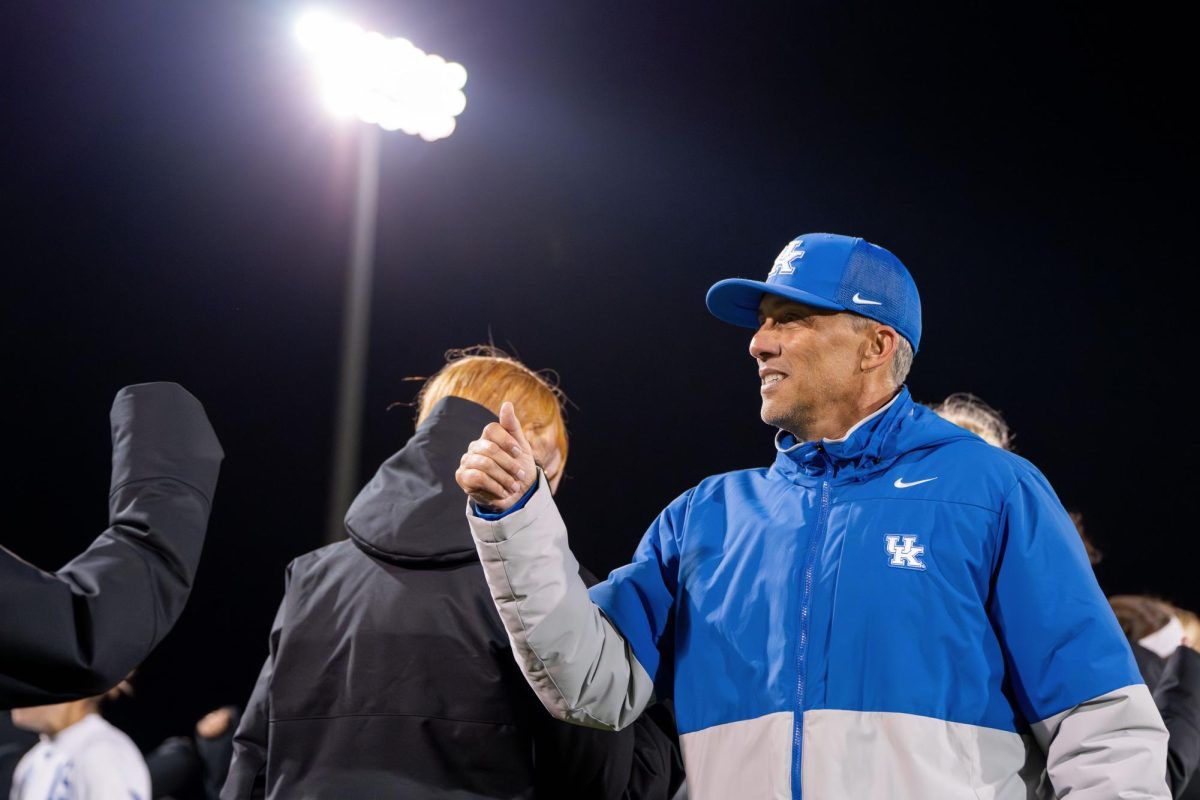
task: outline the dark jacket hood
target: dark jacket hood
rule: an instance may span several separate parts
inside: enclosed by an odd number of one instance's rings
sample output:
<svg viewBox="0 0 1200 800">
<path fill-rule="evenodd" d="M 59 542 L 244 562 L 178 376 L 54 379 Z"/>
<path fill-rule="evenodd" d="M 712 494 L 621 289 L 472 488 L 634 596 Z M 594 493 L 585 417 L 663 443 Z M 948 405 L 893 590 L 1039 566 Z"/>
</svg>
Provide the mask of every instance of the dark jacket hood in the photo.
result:
<svg viewBox="0 0 1200 800">
<path fill-rule="evenodd" d="M 498 418 L 491 411 L 473 402 L 457 397 L 446 397 L 437 404 L 404 447 L 385 462 L 352 503 L 345 518 L 346 530 L 351 540 L 365 553 L 387 562 L 409 566 L 439 566 L 474 560 L 477 556 L 465 517 L 466 497 L 455 481 L 455 472 L 469 443 L 479 437 L 484 427 Z"/>
</svg>

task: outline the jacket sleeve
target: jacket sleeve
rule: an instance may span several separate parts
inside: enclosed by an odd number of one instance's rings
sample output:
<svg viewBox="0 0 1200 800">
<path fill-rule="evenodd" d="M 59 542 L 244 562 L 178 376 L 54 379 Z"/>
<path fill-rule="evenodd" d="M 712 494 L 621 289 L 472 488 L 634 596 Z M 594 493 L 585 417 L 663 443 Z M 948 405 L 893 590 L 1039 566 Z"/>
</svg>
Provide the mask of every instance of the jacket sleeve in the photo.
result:
<svg viewBox="0 0 1200 800">
<path fill-rule="evenodd" d="M 1200 762 L 1200 654 L 1188 647 L 1179 647 L 1166 661 L 1161 678 L 1154 688 L 1153 695 L 1170 735 L 1167 766 L 1173 797 L 1180 798 L 1187 787 L 1198 780 L 1194 775 Z"/>
<path fill-rule="evenodd" d="M 153 650 L 175 623 L 186 602 L 197 569 L 223 452 L 200 403 L 179 385 L 168 383 L 152 383 L 126 387 L 117 394 L 111 412 L 113 451 L 109 503 L 109 528 L 82 554 L 55 573 L 40 570 L 0 547 L 0 707 L 46 704 L 102 693 L 118 683 Z M 75 489 L 69 476 L 61 481 L 69 492 Z M 53 532 L 52 514 L 46 526 Z"/>
<path fill-rule="evenodd" d="M 220 800 L 251 800 L 265 797 L 270 723 L 270 685 L 281 634 L 286 621 L 287 591 L 285 587 L 285 596 L 277 612 L 269 637 L 269 651 L 233 738 L 232 757 L 224 784 L 220 791 Z M 288 566 L 285 584 L 290 588 L 292 565 Z"/>
<path fill-rule="evenodd" d="M 519 667 L 545 707 L 557 718 L 588 726 L 618 730 L 630 725 L 650 701 L 659 660 L 657 646 L 671 612 L 676 561 L 670 510 L 663 513 L 643 539 L 633 563 L 617 571 L 589 593 L 579 575 L 579 567 L 567 544 L 567 533 L 544 477 L 539 475 L 539 487 L 523 509 L 494 520 L 481 519 L 468 508 L 467 515 L 491 594 L 507 631 Z"/>
<path fill-rule="evenodd" d="M 1043 477 L 1031 468 L 1008 493 L 1001 513 L 990 612 L 1008 661 L 1010 682 L 1018 705 L 1046 755 L 1047 773 L 1057 797 L 1069 796 L 1074 800 L 1100 800 L 1104 798 L 1170 798 L 1165 781 L 1167 734 L 1149 691 L 1141 680 L 1128 645 L 1094 577 L 1083 546 L 1067 514 Z"/>
</svg>

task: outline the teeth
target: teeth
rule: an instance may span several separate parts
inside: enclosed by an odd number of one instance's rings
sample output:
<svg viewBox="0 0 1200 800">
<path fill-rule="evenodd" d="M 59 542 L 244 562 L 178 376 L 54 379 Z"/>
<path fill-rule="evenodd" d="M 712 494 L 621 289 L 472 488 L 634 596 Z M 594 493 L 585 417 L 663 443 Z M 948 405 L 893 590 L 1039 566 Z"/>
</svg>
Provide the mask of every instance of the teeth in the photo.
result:
<svg viewBox="0 0 1200 800">
<path fill-rule="evenodd" d="M 765 376 L 762 381 L 764 385 L 767 385 L 775 383 L 783 379 L 783 375 L 776 373 Z"/>
</svg>

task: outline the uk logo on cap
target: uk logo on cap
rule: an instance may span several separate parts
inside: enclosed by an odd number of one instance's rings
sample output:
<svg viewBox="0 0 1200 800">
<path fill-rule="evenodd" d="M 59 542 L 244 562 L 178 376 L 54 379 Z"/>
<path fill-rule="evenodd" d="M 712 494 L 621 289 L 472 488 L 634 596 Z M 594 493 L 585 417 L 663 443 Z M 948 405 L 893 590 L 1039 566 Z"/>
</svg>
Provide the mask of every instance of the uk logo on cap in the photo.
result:
<svg viewBox="0 0 1200 800">
<path fill-rule="evenodd" d="M 785 247 L 775 261 L 768 275 L 768 279 L 777 274 L 789 275 L 795 272 L 797 262 L 803 259 L 805 252 L 802 248 L 804 244 L 803 239 L 796 239 Z"/>
<path fill-rule="evenodd" d="M 918 350 L 921 333 L 921 306 L 916 284 L 900 260 L 887 250 L 860 238 L 824 233 L 802 235 L 791 241 L 776 258 L 765 281 L 737 278 L 719 281 L 709 289 L 706 300 L 710 312 L 723 321 L 753 329 L 758 327 L 758 307 L 764 294 L 770 294 L 814 307 L 854 313 L 894 327 L 911 345 L 914 353 Z"/>
</svg>

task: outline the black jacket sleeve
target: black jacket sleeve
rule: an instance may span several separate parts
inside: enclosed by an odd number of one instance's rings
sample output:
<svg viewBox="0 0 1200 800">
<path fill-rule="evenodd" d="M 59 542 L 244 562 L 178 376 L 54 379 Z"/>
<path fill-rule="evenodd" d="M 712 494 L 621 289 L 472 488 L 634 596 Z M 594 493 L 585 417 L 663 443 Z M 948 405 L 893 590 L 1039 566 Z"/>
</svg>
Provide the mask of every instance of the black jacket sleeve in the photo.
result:
<svg viewBox="0 0 1200 800">
<path fill-rule="evenodd" d="M 200 403 L 182 387 L 169 383 L 151 383 L 127 387 L 118 392 L 111 411 L 113 462 L 109 499 L 110 526 L 86 551 L 55 573 L 40 570 L 0 546 L 0 708 L 45 704 L 102 693 L 121 681 L 167 635 L 186 603 L 198 564 L 223 452 Z M 63 480 L 68 492 L 75 491 L 69 475 Z M 47 516 L 47 528 L 53 532 L 53 514 Z"/>
<path fill-rule="evenodd" d="M 668 700 L 652 703 L 633 725 L 635 740 L 632 769 L 624 800 L 671 800 L 684 782 L 684 771 L 672 703 Z"/>
<path fill-rule="evenodd" d="M 539 798 L 563 798 L 605 800 L 620 798 L 624 800 L 670 800 L 685 779 L 673 714 L 669 703 L 653 703 L 629 728 L 616 732 L 587 728 L 556 720 L 536 701 L 530 713 L 533 720 L 536 786 L 535 796 Z"/>
<path fill-rule="evenodd" d="M 619 732 L 597 730 L 558 721 L 545 711 L 539 701 L 534 700 L 530 714 L 534 721 L 536 796 L 540 798 L 621 798 L 625 800 L 669 800 L 683 781 L 683 768 L 673 713 L 669 703 L 653 703 L 631 727 Z M 597 579 L 585 568 L 581 568 L 580 574 L 586 585 L 595 585 Z"/>
<path fill-rule="evenodd" d="M 152 751 L 143 755 L 151 780 L 151 797 L 156 800 L 182 794 L 199 781 L 200 777 L 201 765 L 192 740 L 186 737 L 178 736 L 167 739 Z"/>
<path fill-rule="evenodd" d="M 531 693 L 531 702 L 537 706 L 530 709 L 534 738 L 535 795 L 539 798 L 572 798 L 576 800 L 612 800 L 623 797 L 631 772 L 635 735 L 632 727 L 618 732 L 587 728 L 560 721 L 550 715 Z"/>
<path fill-rule="evenodd" d="M 1179 647 L 1165 662 L 1160 680 L 1153 688 L 1153 695 L 1170 735 L 1168 749 L 1168 778 L 1174 798 L 1181 798 L 1189 784 L 1198 780 L 1194 775 L 1200 760 L 1200 654 L 1188 647 Z"/>
<path fill-rule="evenodd" d="M 269 637 L 269 651 L 233 738 L 232 758 L 224 784 L 220 791 L 220 800 L 248 800 L 266 797 L 266 772 L 268 756 L 270 712 L 270 687 L 276 654 L 284 625 L 288 600 L 286 587 L 285 594 L 276 615 Z M 286 575 L 286 586 L 290 587 L 293 566 L 289 565 Z"/>
</svg>

